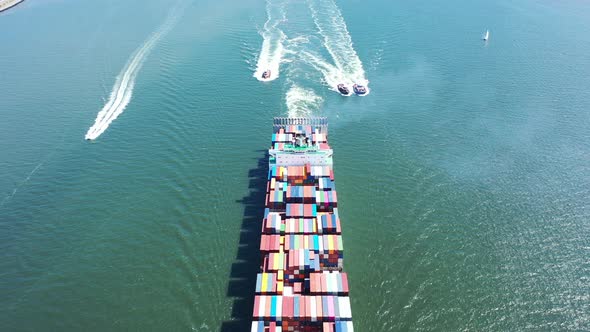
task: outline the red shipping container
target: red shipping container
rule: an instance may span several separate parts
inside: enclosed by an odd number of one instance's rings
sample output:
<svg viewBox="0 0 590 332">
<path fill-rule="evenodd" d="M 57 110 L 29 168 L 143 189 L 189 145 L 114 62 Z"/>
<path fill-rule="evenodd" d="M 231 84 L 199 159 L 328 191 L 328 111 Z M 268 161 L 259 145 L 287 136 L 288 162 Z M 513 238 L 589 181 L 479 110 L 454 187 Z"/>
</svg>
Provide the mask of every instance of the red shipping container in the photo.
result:
<svg viewBox="0 0 590 332">
<path fill-rule="evenodd" d="M 321 294 L 322 289 L 321 286 L 321 274 L 319 273 L 314 273 L 315 285 L 315 293 L 317 294 Z"/>
<path fill-rule="evenodd" d="M 267 296 L 264 310 L 264 316 L 266 319 L 270 319 L 271 312 L 272 296 Z"/>
<path fill-rule="evenodd" d="M 349 287 L 347 275 L 346 273 L 342 273 L 342 289 L 347 295 L 349 291 Z"/>
<path fill-rule="evenodd" d="M 317 315 L 318 319 L 323 319 L 324 315 L 322 307 L 322 297 L 320 296 L 315 296 L 316 305 Z"/>
<path fill-rule="evenodd" d="M 300 316 L 301 320 L 305 320 L 306 315 L 305 314 L 305 298 L 308 296 L 300 296 L 299 299 L 299 318 Z"/>
<path fill-rule="evenodd" d="M 285 299 L 286 299 L 287 307 L 287 313 L 283 312 L 283 316 L 289 318 L 293 318 L 294 316 L 293 310 L 294 306 L 294 301 L 292 296 L 291 296 L 283 298 L 283 302 L 285 303 Z"/>
<path fill-rule="evenodd" d="M 266 241 L 267 237 L 267 235 L 262 235 L 261 238 L 260 247 L 260 251 L 267 251 Z"/>
<path fill-rule="evenodd" d="M 315 273 L 310 273 L 310 291 L 311 293 L 315 293 L 317 292 L 316 283 L 317 274 Z"/>
<path fill-rule="evenodd" d="M 260 302 L 260 298 L 259 296 L 255 296 L 255 299 L 253 313 L 253 317 L 258 317 L 259 308 Z"/>
</svg>

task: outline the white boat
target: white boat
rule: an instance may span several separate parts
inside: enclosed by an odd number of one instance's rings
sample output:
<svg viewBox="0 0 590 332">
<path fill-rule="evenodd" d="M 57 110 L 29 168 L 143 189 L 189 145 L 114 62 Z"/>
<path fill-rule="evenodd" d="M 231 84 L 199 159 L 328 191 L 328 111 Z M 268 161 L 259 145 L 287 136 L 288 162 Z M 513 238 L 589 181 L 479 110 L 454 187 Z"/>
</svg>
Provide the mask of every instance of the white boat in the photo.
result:
<svg viewBox="0 0 590 332">
<path fill-rule="evenodd" d="M 486 31 L 482 38 L 484 41 L 488 41 L 489 39 L 489 30 L 486 30 Z"/>
</svg>

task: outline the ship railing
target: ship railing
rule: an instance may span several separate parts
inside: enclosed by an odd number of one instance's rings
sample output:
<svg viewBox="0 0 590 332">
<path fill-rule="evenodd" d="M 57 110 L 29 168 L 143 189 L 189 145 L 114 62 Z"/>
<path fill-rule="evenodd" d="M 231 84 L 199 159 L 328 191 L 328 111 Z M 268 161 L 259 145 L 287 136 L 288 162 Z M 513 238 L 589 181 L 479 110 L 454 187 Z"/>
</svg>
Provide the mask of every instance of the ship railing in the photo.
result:
<svg viewBox="0 0 590 332">
<path fill-rule="evenodd" d="M 328 125 L 328 121 L 326 117 L 301 117 L 297 118 L 287 117 L 275 117 L 273 120 L 273 125 L 275 129 L 291 125 L 310 125 L 316 127 L 320 127 L 322 133 L 327 133 Z"/>
</svg>

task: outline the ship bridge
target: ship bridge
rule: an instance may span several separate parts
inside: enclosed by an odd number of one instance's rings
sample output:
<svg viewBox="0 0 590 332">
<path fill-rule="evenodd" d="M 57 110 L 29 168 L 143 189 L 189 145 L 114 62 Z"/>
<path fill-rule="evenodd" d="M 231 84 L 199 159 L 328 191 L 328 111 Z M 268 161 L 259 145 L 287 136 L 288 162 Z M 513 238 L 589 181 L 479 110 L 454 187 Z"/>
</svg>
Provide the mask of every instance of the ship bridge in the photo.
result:
<svg viewBox="0 0 590 332">
<path fill-rule="evenodd" d="M 279 166 L 302 166 L 308 164 L 315 165 L 328 166 L 332 166 L 332 156 L 333 152 L 327 143 L 328 125 L 326 117 L 302 118 L 293 118 L 275 117 L 273 123 L 273 127 L 274 131 L 273 135 L 272 146 L 269 150 L 269 164 Z"/>
</svg>

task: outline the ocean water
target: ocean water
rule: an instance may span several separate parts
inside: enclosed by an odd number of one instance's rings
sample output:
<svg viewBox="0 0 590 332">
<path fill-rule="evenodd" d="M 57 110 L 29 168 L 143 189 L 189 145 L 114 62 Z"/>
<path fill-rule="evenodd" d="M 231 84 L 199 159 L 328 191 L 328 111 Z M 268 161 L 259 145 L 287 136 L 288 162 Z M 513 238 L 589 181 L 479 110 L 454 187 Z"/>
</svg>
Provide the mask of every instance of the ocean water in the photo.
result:
<svg viewBox="0 0 590 332">
<path fill-rule="evenodd" d="M 272 116 L 328 115 L 345 242 L 345 268 L 349 274 L 354 322 L 357 331 L 590 331 L 590 91 L 590 5 L 584 1 L 413 1 L 253 0 L 101 1 L 28 0 L 0 17 L 0 331 L 245 331 L 251 311 L 266 171 L 265 150 L 269 144 Z M 367 84 L 371 92 L 366 97 L 341 97 L 333 88 L 338 82 Z M 269 82 L 260 82 L 258 73 L 270 67 L 275 74 Z M 487 28 L 492 36 L 486 44 L 480 37 Z"/>
</svg>

